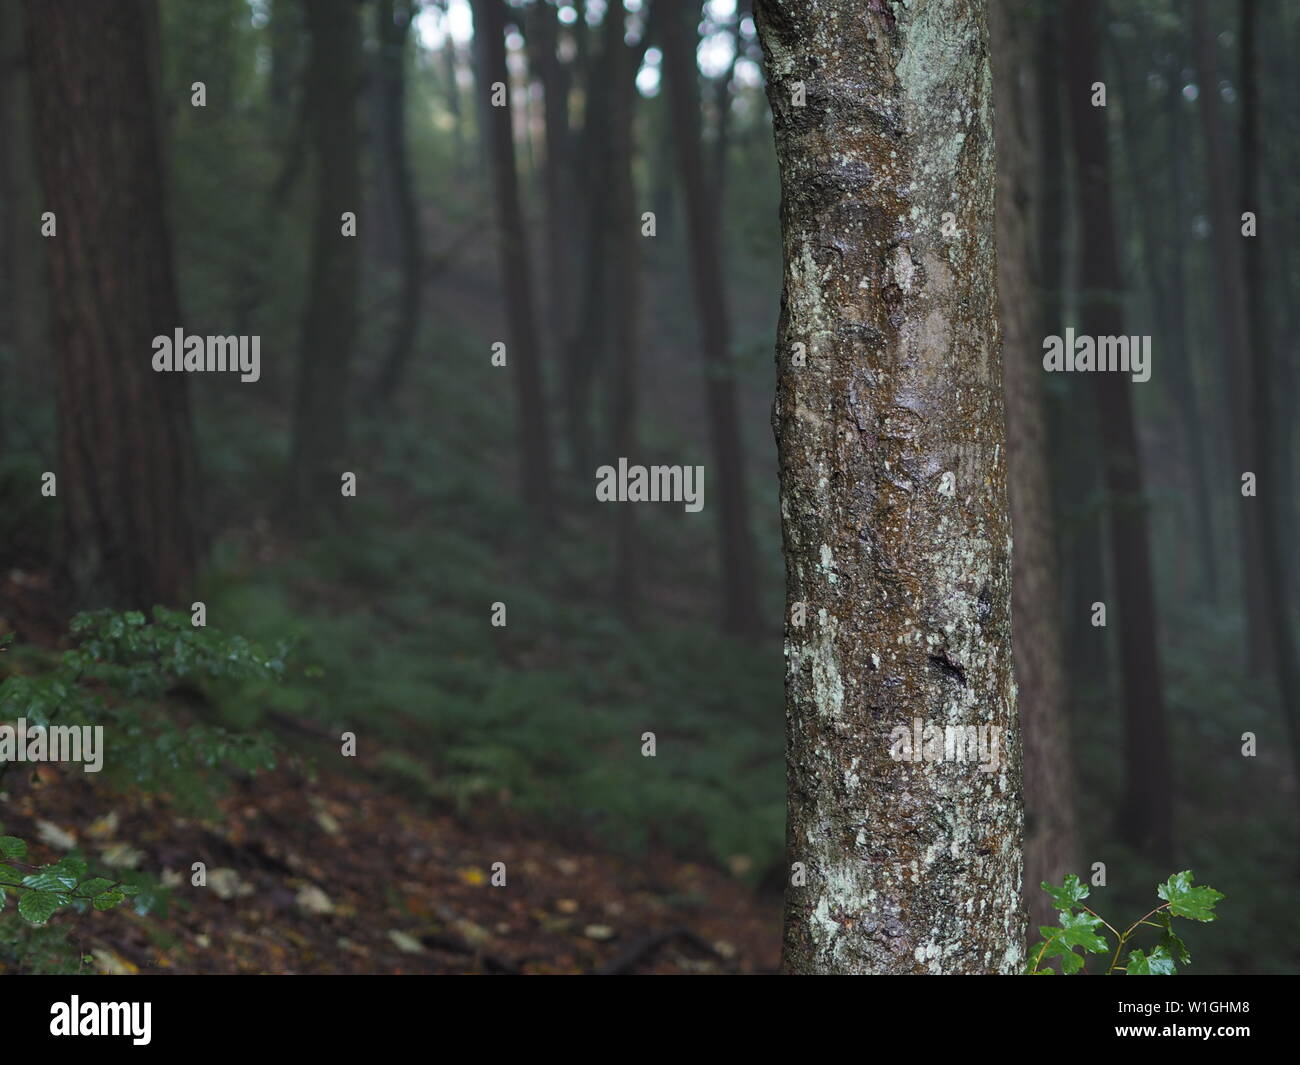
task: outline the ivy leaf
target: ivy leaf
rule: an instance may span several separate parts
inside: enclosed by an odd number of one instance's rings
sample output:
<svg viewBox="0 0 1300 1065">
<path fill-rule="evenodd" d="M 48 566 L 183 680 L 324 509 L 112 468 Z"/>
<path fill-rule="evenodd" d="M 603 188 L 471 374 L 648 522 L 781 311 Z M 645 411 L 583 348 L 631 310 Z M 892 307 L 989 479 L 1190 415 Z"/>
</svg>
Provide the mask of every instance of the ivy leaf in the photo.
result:
<svg viewBox="0 0 1300 1065">
<path fill-rule="evenodd" d="M 22 840 L 12 836 L 0 836 L 0 857 L 23 859 L 27 853 L 27 844 Z"/>
<path fill-rule="evenodd" d="M 1175 975 L 1175 964 L 1163 946 L 1157 946 L 1152 952 L 1150 956 L 1145 956 L 1141 949 L 1130 952 L 1126 971 L 1126 975 Z"/>
<path fill-rule="evenodd" d="M 1107 953 L 1108 946 L 1104 938 L 1094 930 L 1102 925 L 1100 918 L 1088 913 L 1071 914 L 1063 911 L 1060 915 L 1062 921 L 1061 940 L 1069 946 L 1080 946 L 1091 953 Z"/>
<path fill-rule="evenodd" d="M 1159 885 L 1157 892 L 1160 898 L 1170 903 L 1169 911 L 1174 915 L 1203 922 L 1213 921 L 1215 917 L 1213 910 L 1216 903 L 1223 898 L 1223 894 L 1210 887 L 1192 887 L 1193 874 L 1190 870 L 1172 875 L 1164 884 Z"/>
<path fill-rule="evenodd" d="M 1041 926 L 1039 931 L 1047 940 L 1045 950 L 1041 945 L 1035 949 L 1034 957 L 1037 957 L 1040 951 L 1044 960 L 1055 958 L 1059 959 L 1063 973 L 1068 975 L 1077 973 L 1084 965 L 1084 958 L 1062 941 L 1063 929 L 1050 926 Z"/>
<path fill-rule="evenodd" d="M 1070 873 L 1065 879 L 1062 886 L 1058 887 L 1052 886 L 1046 881 L 1041 882 L 1040 887 L 1051 896 L 1058 909 L 1068 911 L 1072 910 L 1076 903 L 1089 896 L 1090 892 L 1089 888 L 1082 884 L 1078 876 Z"/>
<path fill-rule="evenodd" d="M 1161 910 L 1156 916 L 1156 920 L 1161 926 L 1163 930 L 1160 946 L 1165 949 L 1178 964 L 1187 965 L 1191 963 L 1191 956 L 1185 944 L 1173 930 L 1171 914 L 1166 910 Z"/>
<path fill-rule="evenodd" d="M 19 901 L 18 908 L 20 915 L 30 922 L 37 925 L 44 924 L 55 912 L 61 904 L 61 897 L 55 893 L 33 890 L 25 893 Z"/>
</svg>

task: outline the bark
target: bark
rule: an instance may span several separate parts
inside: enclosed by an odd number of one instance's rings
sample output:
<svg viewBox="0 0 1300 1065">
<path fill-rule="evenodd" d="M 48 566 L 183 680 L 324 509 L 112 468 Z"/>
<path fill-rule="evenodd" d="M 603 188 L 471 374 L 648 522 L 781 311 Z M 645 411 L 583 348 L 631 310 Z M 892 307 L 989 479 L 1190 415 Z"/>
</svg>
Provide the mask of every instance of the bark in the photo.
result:
<svg viewBox="0 0 1300 1065">
<path fill-rule="evenodd" d="M 806 868 L 806 885 L 787 887 L 784 967 L 796 973 L 1014 973 L 1022 964 L 1020 743 L 1015 708 L 1010 610 L 1011 564 L 994 227 L 995 172 L 985 7 L 979 0 L 915 0 L 908 4 L 767 0 L 756 5 L 781 174 L 785 280 L 777 349 L 778 381 L 775 409 L 787 578 L 788 859 Z M 902 761 L 898 730 L 911 731 L 916 717 L 929 726 L 997 727 L 998 757 L 986 763 Z M 796 81 L 806 86 L 806 106 L 791 104 Z M 806 366 L 791 359 L 796 344 L 806 345 Z M 797 625 L 797 604 L 807 604 L 806 624 Z"/>
<path fill-rule="evenodd" d="M 383 164 L 376 169 L 381 180 L 378 200 L 389 205 L 386 214 L 400 278 L 397 315 L 375 391 L 379 399 L 389 401 L 402 384 L 418 330 L 423 259 L 420 218 L 413 186 L 406 132 L 406 86 L 405 63 L 406 44 L 414 11 L 410 0 L 377 0 L 375 11 L 378 43 L 374 76 L 376 107 L 376 154 Z"/>
<path fill-rule="evenodd" d="M 1039 91 L 1031 58 L 1033 24 L 1016 0 L 994 0 L 990 8 L 998 171 L 997 234 L 1009 491 L 1014 538 L 1012 600 L 1014 660 L 1024 753 L 1025 838 L 1024 843 L 1024 893 L 1032 927 L 1055 922 L 1055 906 L 1040 886 L 1044 879 L 1058 885 L 1069 872 L 1078 872 L 1074 776 L 1066 708 L 1067 691 L 1061 630 L 1060 595 L 1042 392 L 1041 344 L 1033 287 L 1033 191 L 1036 169 L 1030 148 Z M 1059 156 L 1048 156 L 1043 165 L 1058 167 Z"/>
<path fill-rule="evenodd" d="M 534 306 L 528 244 L 521 211 L 509 97 L 509 85 L 504 38 L 505 28 L 503 0 L 473 0 L 474 23 L 482 70 L 480 90 L 490 96 L 492 83 L 504 83 L 507 94 L 507 107 L 485 106 L 486 135 L 499 233 L 499 255 L 508 334 L 507 364 L 515 387 L 517 444 L 522 495 L 530 510 L 548 522 L 553 508 L 550 443 L 537 341 L 537 318 Z"/>
<path fill-rule="evenodd" d="M 361 180 L 357 109 L 361 72 L 361 36 L 357 5 L 351 0 L 315 0 L 305 6 L 310 43 L 306 86 L 308 133 L 316 164 L 316 188 L 313 215 L 311 272 L 303 325 L 289 474 L 288 515 L 306 522 L 328 502 L 339 497 L 340 474 L 353 468 L 348 462 L 348 403 L 351 365 L 358 322 L 359 238 L 342 235 L 342 213 L 361 213 Z M 358 234 L 365 220 L 358 218 Z"/>
<path fill-rule="evenodd" d="M 1132 408 L 1131 381 L 1120 373 L 1095 373 L 1108 494 L 1108 524 L 1115 604 L 1107 619 L 1117 629 L 1125 721 L 1125 794 L 1118 818 L 1121 835 L 1131 845 L 1144 848 L 1154 859 L 1167 860 L 1172 848 L 1171 766 L 1165 720 L 1155 597 L 1141 459 Z M 1066 95 L 1078 165 L 1076 188 L 1081 232 L 1080 287 L 1081 333 L 1097 336 L 1124 335 L 1121 293 L 1123 287 L 1109 183 L 1111 168 L 1105 109 L 1091 105 L 1092 84 L 1102 81 L 1097 8 L 1090 5 L 1066 5 Z"/>
<path fill-rule="evenodd" d="M 1213 299 L 1216 307 L 1223 372 L 1230 413 L 1230 446 L 1234 473 L 1259 472 L 1250 420 L 1257 412 L 1249 410 L 1253 394 L 1254 358 L 1248 342 L 1240 250 L 1239 217 L 1228 171 L 1229 151 L 1220 106 L 1214 36 L 1209 26 L 1205 0 L 1192 0 L 1192 40 L 1196 74 L 1200 90 L 1197 99 L 1204 140 L 1214 288 Z M 1261 565 L 1259 514 L 1253 500 L 1239 497 L 1240 517 L 1238 545 L 1240 553 L 1248 658 L 1254 668 L 1268 668 L 1271 640 L 1267 630 L 1264 582 L 1267 578 Z"/>
<path fill-rule="evenodd" d="M 699 77 L 696 62 L 695 12 L 693 6 L 668 3 L 658 24 L 662 33 L 663 71 L 676 144 L 678 175 L 685 202 L 690 260 L 705 373 L 706 402 L 713 459 L 712 480 L 715 494 L 723 581 L 723 630 L 735 634 L 754 633 L 759 624 L 754 567 L 755 552 L 750 519 L 743 445 L 731 367 L 730 328 L 726 287 L 722 269 L 721 231 L 706 180 L 703 145 Z"/>
<path fill-rule="evenodd" d="M 46 209 L 57 214 L 58 235 L 45 241 L 50 262 L 59 437 L 58 494 L 62 512 L 62 572 L 79 606 L 147 607 L 183 602 L 197 563 L 197 482 L 185 375 L 152 371 L 152 340 L 182 325 L 174 276 L 157 115 L 156 65 L 147 53 L 149 5 L 143 0 L 89 6 L 67 0 L 32 1 L 25 7 L 36 146 Z"/>
</svg>

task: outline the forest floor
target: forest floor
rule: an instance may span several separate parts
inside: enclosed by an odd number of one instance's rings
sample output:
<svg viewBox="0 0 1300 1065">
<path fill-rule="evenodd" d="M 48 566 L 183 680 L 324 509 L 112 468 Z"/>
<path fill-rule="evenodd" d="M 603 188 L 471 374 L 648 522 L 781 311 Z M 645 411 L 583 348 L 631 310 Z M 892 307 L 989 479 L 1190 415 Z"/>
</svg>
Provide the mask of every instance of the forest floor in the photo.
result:
<svg viewBox="0 0 1300 1065">
<path fill-rule="evenodd" d="M 653 852 L 636 860 L 558 845 L 528 826 L 443 812 L 352 775 L 304 774 L 291 766 L 239 780 L 221 803 L 222 817 L 200 822 L 176 815 L 163 797 L 143 793 L 111 794 L 75 768 L 43 765 L 7 778 L 6 831 L 32 842 L 32 861 L 53 860 L 75 845 L 91 861 L 146 870 L 172 887 L 166 914 L 138 915 L 128 909 L 64 913 L 54 920 L 72 924 L 69 939 L 93 969 L 108 973 L 759 973 L 774 971 L 779 961 L 780 906 L 718 870 Z M 207 887 L 191 887 L 191 864 L 206 863 Z M 506 885 L 492 886 L 492 862 L 505 862 Z"/>
</svg>

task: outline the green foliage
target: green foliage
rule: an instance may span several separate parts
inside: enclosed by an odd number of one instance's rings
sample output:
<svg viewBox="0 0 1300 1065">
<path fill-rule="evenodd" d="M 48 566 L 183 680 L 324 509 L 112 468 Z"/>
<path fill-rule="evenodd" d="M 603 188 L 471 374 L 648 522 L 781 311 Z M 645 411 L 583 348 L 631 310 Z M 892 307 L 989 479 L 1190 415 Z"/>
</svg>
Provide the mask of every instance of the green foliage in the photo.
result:
<svg viewBox="0 0 1300 1065">
<path fill-rule="evenodd" d="M 183 806 L 202 809 L 218 786 L 205 772 L 223 764 L 250 772 L 275 764 L 269 740 L 262 735 L 232 732 L 221 725 L 178 725 L 173 712 L 163 712 L 159 705 L 177 686 L 205 684 L 220 692 L 278 683 L 284 674 L 284 643 L 271 655 L 241 636 L 225 636 L 213 627 L 193 628 L 188 615 L 156 606 L 150 623 L 141 612 L 98 611 L 79 614 L 71 621 L 72 648 L 62 653 L 49 669 L 9 675 L 0 685 L 0 719 L 26 718 L 30 725 L 69 723 L 104 727 L 109 752 L 104 765 L 110 779 L 170 792 Z"/>
<path fill-rule="evenodd" d="M 13 836 L 0 836 L 0 854 L 6 860 L 0 864 L 0 955 L 0 965 L 38 974 L 78 972 L 85 960 L 68 940 L 71 927 L 65 921 L 56 926 L 49 923 L 58 912 L 68 910 L 82 915 L 91 910 L 107 912 L 129 901 L 141 916 L 166 907 L 163 890 L 140 872 L 123 871 L 119 877 L 91 875 L 88 863 L 74 852 L 48 864 L 32 865 L 25 862 L 27 843 Z"/>
<path fill-rule="evenodd" d="M 1173 930 L 1172 919 L 1178 917 L 1203 922 L 1215 921 L 1214 906 L 1224 896 L 1213 888 L 1193 885 L 1192 871 L 1184 871 L 1173 875 L 1157 887 L 1157 895 L 1165 902 L 1144 915 L 1121 933 L 1082 903 L 1091 893 L 1075 874 L 1068 875 L 1060 887 L 1044 882 L 1040 885 L 1060 908 L 1061 926 L 1040 926 L 1039 931 L 1044 938 L 1029 951 L 1025 972 L 1029 975 L 1052 975 L 1055 971 L 1045 966 L 1046 961 L 1057 960 L 1062 974 L 1071 975 L 1085 971 L 1087 953 L 1112 955 L 1107 974 L 1146 975 L 1175 975 L 1177 964 L 1188 965 L 1191 959 L 1184 943 Z M 1159 943 L 1147 953 L 1140 949 L 1129 950 L 1125 965 L 1118 965 L 1122 950 L 1143 926 L 1159 931 Z M 1113 955 L 1110 943 L 1102 932 L 1103 927 L 1116 939 Z"/>
</svg>

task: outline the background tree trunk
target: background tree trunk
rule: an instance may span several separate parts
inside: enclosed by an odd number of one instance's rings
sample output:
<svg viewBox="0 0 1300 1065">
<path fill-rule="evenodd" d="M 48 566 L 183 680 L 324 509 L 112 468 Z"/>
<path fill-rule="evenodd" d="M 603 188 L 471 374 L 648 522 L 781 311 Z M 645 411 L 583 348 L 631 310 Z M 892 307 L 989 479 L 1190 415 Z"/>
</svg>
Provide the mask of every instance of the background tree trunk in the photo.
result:
<svg viewBox="0 0 1300 1065">
<path fill-rule="evenodd" d="M 383 215 L 392 228 L 390 236 L 400 275 L 398 310 L 375 390 L 380 400 L 389 400 L 401 385 L 417 335 L 422 277 L 421 221 L 415 199 L 406 134 L 406 46 L 414 10 L 411 0 L 377 0 L 375 9 L 378 44 L 374 74 L 376 109 L 376 132 L 375 157 L 383 162 L 377 169 L 379 200 L 389 205 Z"/>
<path fill-rule="evenodd" d="M 1060 593 L 1042 395 L 1041 338 L 1033 286 L 1033 190 L 1036 170 L 1031 145 L 1038 91 L 1032 58 L 1034 24 L 1015 0 L 994 0 L 990 7 L 998 171 L 997 234 L 1009 488 L 1014 546 L 1012 600 L 1014 658 L 1024 753 L 1025 836 L 1023 889 L 1032 928 L 1054 922 L 1055 906 L 1039 885 L 1045 880 L 1057 885 L 1069 872 L 1077 872 L 1074 772 L 1066 710 L 1067 689 L 1061 636 Z M 1048 158 L 1042 165 L 1057 166 L 1058 158 Z"/>
<path fill-rule="evenodd" d="M 1240 0 L 1242 207 L 1257 216 L 1257 237 L 1243 237 L 1244 279 L 1247 297 L 1246 336 L 1255 364 L 1253 403 L 1256 460 L 1258 464 L 1258 521 L 1264 577 L 1263 592 L 1268 624 L 1266 630 L 1275 643 L 1268 651 L 1273 663 L 1284 723 L 1287 728 L 1296 780 L 1300 782 L 1300 673 L 1286 591 L 1289 586 L 1289 555 L 1281 545 L 1282 509 L 1289 488 L 1281 474 L 1280 452 L 1275 439 L 1273 401 L 1276 388 L 1261 242 L 1274 239 L 1276 219 L 1262 217 L 1260 115 L 1256 62 L 1257 6 L 1254 0 Z"/>
<path fill-rule="evenodd" d="M 305 6 L 310 42 L 310 55 L 305 88 L 309 137 L 317 165 L 310 286 L 304 316 L 290 464 L 288 502 L 294 519 L 307 519 L 325 503 L 339 497 L 341 474 L 352 469 L 347 460 L 350 369 L 358 321 L 360 238 L 342 235 L 342 214 L 349 211 L 361 215 L 361 183 L 357 109 L 361 71 L 360 28 L 355 0 L 315 0 Z M 358 217 L 358 234 L 367 221 Z"/>
<path fill-rule="evenodd" d="M 1169 859 L 1172 849 L 1172 780 L 1161 674 L 1157 620 L 1141 459 L 1133 416 L 1130 378 L 1120 373 L 1095 373 L 1105 459 L 1115 610 L 1109 611 L 1109 624 L 1117 629 L 1123 692 L 1125 731 L 1125 794 L 1119 816 L 1120 836 L 1160 860 Z M 1101 13 L 1094 5 L 1066 5 L 1066 96 L 1078 164 L 1076 189 L 1081 232 L 1080 299 L 1081 332 L 1095 336 L 1123 336 L 1122 283 L 1109 181 L 1111 170 L 1105 108 L 1091 105 L 1092 85 L 1103 80 L 1098 39 Z"/>
<path fill-rule="evenodd" d="M 1267 630 L 1264 583 L 1267 578 L 1262 567 L 1256 499 L 1240 497 L 1240 475 L 1247 471 L 1258 473 L 1259 456 L 1255 453 L 1251 406 L 1254 355 L 1247 338 L 1245 297 L 1242 282 L 1239 209 L 1230 184 L 1228 144 L 1223 125 L 1215 50 L 1215 37 L 1209 26 L 1205 0 L 1192 0 L 1192 51 L 1199 90 L 1197 100 L 1204 140 L 1214 293 L 1224 380 L 1230 416 L 1233 487 L 1240 510 L 1238 546 L 1241 563 L 1242 599 L 1245 616 L 1247 657 L 1253 668 L 1269 669 L 1272 640 Z"/>
<path fill-rule="evenodd" d="M 147 608 L 157 603 L 179 604 L 189 591 L 197 561 L 197 486 L 186 377 L 152 370 L 152 340 L 182 325 L 175 282 L 157 117 L 156 63 L 147 52 L 149 4 L 143 0 L 89 6 L 68 0 L 32 2 L 25 7 L 36 143 L 46 208 L 57 216 L 57 235 L 45 241 L 50 259 L 59 438 L 58 493 L 62 514 L 60 560 L 78 605 Z"/>
<path fill-rule="evenodd" d="M 730 633 L 753 633 L 760 621 L 755 595 L 754 552 L 744 460 L 744 444 L 739 422 L 731 363 L 727 292 L 722 270 L 721 234 L 713 197 L 707 185 L 703 152 L 699 78 L 696 62 L 698 12 L 691 4 L 667 4 L 657 22 L 662 35 L 664 76 L 676 146 L 676 158 L 687 218 L 687 233 L 705 373 L 706 400 L 713 457 L 712 479 L 719 521 L 719 539 L 723 576 L 723 628 Z"/>
<path fill-rule="evenodd" d="M 904 5 L 767 0 L 756 5 L 781 174 L 785 280 L 777 355 L 779 376 L 775 411 L 787 576 L 788 860 L 806 868 L 807 885 L 787 887 L 785 965 L 790 972 L 929 973 L 1014 973 L 1022 964 L 1020 745 L 1012 668 L 1010 523 L 1007 503 L 994 224 L 995 183 L 991 86 L 984 4 L 975 0 L 920 0 Z M 995 772 L 953 761 L 937 766 L 897 760 L 899 728 L 911 735 L 916 717 L 923 725 L 997 727 L 1000 743 Z M 806 345 L 806 366 L 791 361 L 796 344 Z M 791 103 L 798 82 L 806 88 L 806 106 Z M 806 624 L 792 612 L 807 603 Z"/>
<path fill-rule="evenodd" d="M 499 254 L 508 332 L 508 372 L 515 384 L 517 435 L 522 496 L 531 509 L 547 521 L 553 509 L 550 444 L 537 339 L 538 335 L 528 247 L 520 203 L 513 136 L 506 55 L 503 0 L 473 0 L 475 35 L 481 39 L 479 55 L 483 66 L 480 90 L 490 96 L 493 83 L 505 84 L 508 104 L 503 107 L 486 106 L 484 118 L 499 230 Z"/>
</svg>

